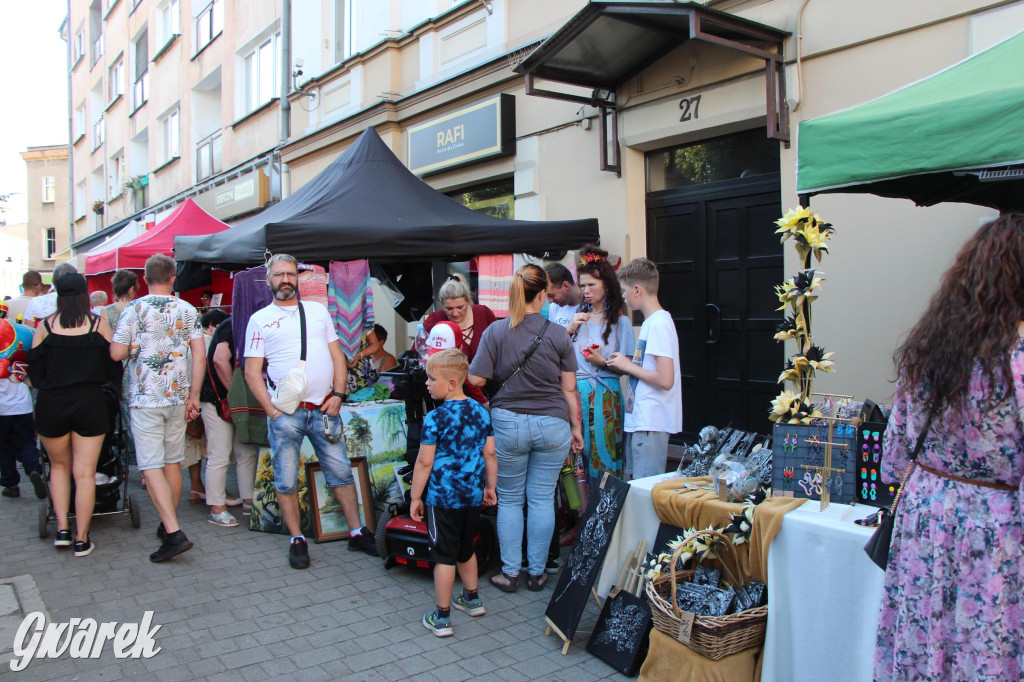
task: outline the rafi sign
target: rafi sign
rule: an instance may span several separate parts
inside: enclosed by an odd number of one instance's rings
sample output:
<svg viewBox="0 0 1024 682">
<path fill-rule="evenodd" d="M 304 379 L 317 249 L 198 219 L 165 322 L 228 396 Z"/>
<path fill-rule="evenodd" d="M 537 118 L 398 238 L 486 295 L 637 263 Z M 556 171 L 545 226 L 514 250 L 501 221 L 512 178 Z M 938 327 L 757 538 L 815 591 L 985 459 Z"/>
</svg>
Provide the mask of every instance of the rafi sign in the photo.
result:
<svg viewBox="0 0 1024 682">
<path fill-rule="evenodd" d="M 408 165 L 411 171 L 418 175 L 426 175 L 488 159 L 515 154 L 515 108 L 514 95 L 500 94 L 408 128 Z"/>
</svg>

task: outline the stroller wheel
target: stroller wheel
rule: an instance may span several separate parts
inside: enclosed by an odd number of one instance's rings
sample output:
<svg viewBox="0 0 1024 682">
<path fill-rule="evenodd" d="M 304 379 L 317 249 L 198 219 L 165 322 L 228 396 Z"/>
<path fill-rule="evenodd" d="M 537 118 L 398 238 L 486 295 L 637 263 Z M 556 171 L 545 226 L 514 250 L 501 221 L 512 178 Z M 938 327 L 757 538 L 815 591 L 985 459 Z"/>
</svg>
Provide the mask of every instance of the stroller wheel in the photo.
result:
<svg viewBox="0 0 1024 682">
<path fill-rule="evenodd" d="M 128 495 L 128 504 L 132 527 L 137 529 L 140 528 L 141 522 L 141 513 L 136 494 L 132 493 Z"/>
<path fill-rule="evenodd" d="M 38 534 L 41 539 L 46 539 L 48 535 L 48 502 L 44 500 L 38 503 Z"/>
</svg>

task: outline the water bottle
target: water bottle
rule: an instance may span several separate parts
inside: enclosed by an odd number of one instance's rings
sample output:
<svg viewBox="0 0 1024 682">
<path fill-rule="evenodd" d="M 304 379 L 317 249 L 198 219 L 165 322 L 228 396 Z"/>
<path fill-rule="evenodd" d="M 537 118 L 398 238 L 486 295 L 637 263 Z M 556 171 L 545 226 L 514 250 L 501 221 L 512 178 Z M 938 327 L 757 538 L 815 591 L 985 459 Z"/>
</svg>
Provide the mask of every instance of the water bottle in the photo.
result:
<svg viewBox="0 0 1024 682">
<path fill-rule="evenodd" d="M 573 468 L 567 464 L 561 471 L 561 480 L 566 496 L 567 501 L 570 507 L 575 510 L 580 510 L 584 508 L 575 476 Z"/>
<path fill-rule="evenodd" d="M 589 502 L 589 493 L 586 473 L 583 468 L 583 464 L 582 457 L 578 457 L 575 463 L 574 474 L 579 495 L 581 502 L 579 509 L 583 509 L 587 507 Z"/>
<path fill-rule="evenodd" d="M 426 357 L 428 335 L 425 331 L 423 323 L 418 325 L 418 327 L 414 342 L 414 348 L 419 356 L 421 366 L 425 365 Z"/>
</svg>

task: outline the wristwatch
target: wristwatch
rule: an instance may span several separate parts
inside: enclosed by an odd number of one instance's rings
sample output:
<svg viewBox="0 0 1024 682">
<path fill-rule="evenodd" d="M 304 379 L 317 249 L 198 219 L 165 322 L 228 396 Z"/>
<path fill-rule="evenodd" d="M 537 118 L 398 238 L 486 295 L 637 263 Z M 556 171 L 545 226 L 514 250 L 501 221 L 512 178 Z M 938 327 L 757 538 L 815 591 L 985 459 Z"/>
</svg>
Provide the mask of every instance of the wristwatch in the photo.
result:
<svg viewBox="0 0 1024 682">
<path fill-rule="evenodd" d="M 333 392 L 332 393 L 332 397 L 336 397 L 340 398 L 342 402 L 346 402 L 349 394 L 341 392 L 335 391 Z"/>
</svg>

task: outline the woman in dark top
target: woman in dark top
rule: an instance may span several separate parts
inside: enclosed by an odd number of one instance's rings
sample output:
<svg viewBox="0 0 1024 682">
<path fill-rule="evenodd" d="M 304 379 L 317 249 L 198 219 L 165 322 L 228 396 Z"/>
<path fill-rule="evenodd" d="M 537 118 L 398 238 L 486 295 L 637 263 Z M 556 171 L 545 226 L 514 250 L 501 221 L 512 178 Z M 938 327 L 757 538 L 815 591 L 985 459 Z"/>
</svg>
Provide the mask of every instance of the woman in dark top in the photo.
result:
<svg viewBox="0 0 1024 682">
<path fill-rule="evenodd" d="M 200 323 L 204 330 L 211 330 L 207 352 L 207 370 L 200 390 L 201 415 L 205 428 L 207 458 L 206 473 L 205 499 L 210 509 L 208 523 L 227 528 L 237 526 L 239 521 L 226 509 L 230 501 L 235 507 L 241 501 L 228 495 L 225 488 L 234 440 L 234 427 L 231 421 L 222 419 L 219 410 L 219 401 L 227 397 L 227 388 L 217 374 L 214 364 L 215 349 L 222 343 L 231 343 L 231 321 L 224 311 L 212 308 L 202 315 Z"/>
<path fill-rule="evenodd" d="M 71 474 L 75 480 L 76 539 L 74 543 L 75 556 L 87 556 L 96 547 L 89 537 L 89 527 L 95 501 L 95 480 L 97 461 L 110 424 L 109 403 L 102 387 L 110 382 L 119 388 L 122 372 L 121 363 L 110 360 L 109 347 L 112 331 L 106 320 L 91 314 L 86 281 L 79 273 L 69 273 L 59 278 L 55 284 L 57 292 L 57 312 L 44 319 L 35 332 L 32 348 L 28 355 L 28 374 L 38 392 L 35 416 L 36 428 L 51 463 L 50 488 L 58 525 L 55 547 L 66 547 L 72 544 L 68 517 L 71 492 Z"/>
<path fill-rule="evenodd" d="M 547 581 L 545 570 L 549 546 L 554 530 L 554 492 L 560 470 L 570 450 L 578 451 L 583 444 L 576 387 L 577 364 L 571 340 L 565 329 L 557 324 L 548 324 L 539 313 L 546 297 L 547 277 L 543 268 L 525 264 L 513 277 L 510 289 L 510 317 L 492 324 L 483 335 L 478 352 L 470 367 L 470 382 L 480 387 L 491 377 L 503 386 L 491 399 L 491 416 L 498 461 L 498 508 L 497 527 L 503 570 L 491 578 L 491 583 L 507 593 L 518 589 L 522 555 L 524 525 L 523 508 L 528 503 L 526 526 L 528 570 L 527 588 L 539 592 Z M 541 339 L 532 355 L 523 362 L 538 335 Z"/>
<path fill-rule="evenodd" d="M 451 321 L 459 326 L 463 335 L 463 342 L 460 348 L 472 363 L 484 332 L 496 319 L 493 312 L 485 306 L 472 303 L 471 293 L 468 286 L 460 279 L 450 278 L 439 289 L 439 297 L 443 308 L 430 314 L 424 322 L 424 331 L 429 334 L 434 325 L 442 321 Z"/>
</svg>

